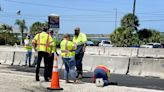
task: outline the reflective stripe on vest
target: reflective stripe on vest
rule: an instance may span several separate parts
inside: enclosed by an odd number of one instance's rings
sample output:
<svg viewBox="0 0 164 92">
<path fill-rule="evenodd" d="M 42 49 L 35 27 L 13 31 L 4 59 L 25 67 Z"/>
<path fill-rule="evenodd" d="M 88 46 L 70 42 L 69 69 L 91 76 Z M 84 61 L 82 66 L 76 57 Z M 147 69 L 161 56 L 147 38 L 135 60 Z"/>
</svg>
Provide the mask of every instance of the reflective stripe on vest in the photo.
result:
<svg viewBox="0 0 164 92">
<path fill-rule="evenodd" d="M 49 33 L 48 36 L 46 43 L 46 51 L 47 51 L 49 44 Z"/>
<path fill-rule="evenodd" d="M 38 42 L 37 40 L 38 44 L 37 43 L 38 46 L 39 51 L 40 49 L 40 32 L 38 35 Z"/>
<path fill-rule="evenodd" d="M 68 40 L 67 42 L 66 40 L 65 49 L 67 52 L 64 53 L 66 53 L 65 56 L 67 56 L 68 52 Z"/>
</svg>

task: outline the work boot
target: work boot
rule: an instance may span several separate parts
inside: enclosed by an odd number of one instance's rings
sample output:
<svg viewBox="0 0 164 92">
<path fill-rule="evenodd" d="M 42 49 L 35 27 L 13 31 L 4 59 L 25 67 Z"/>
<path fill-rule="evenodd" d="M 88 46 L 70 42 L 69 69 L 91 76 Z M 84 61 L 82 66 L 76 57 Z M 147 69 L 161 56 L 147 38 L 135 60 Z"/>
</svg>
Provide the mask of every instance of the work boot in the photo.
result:
<svg viewBox="0 0 164 92">
<path fill-rule="evenodd" d="M 83 78 L 81 74 L 79 74 L 78 77 L 78 79 L 82 79 Z"/>
<path fill-rule="evenodd" d="M 49 79 L 47 78 L 45 78 L 45 82 L 49 82 Z"/>
<path fill-rule="evenodd" d="M 36 81 L 40 81 L 39 76 L 36 76 Z"/>
<path fill-rule="evenodd" d="M 27 63 L 24 65 L 22 66 L 27 66 Z"/>
<path fill-rule="evenodd" d="M 36 78 L 36 81 L 40 81 L 40 79 L 38 78 Z"/>
</svg>

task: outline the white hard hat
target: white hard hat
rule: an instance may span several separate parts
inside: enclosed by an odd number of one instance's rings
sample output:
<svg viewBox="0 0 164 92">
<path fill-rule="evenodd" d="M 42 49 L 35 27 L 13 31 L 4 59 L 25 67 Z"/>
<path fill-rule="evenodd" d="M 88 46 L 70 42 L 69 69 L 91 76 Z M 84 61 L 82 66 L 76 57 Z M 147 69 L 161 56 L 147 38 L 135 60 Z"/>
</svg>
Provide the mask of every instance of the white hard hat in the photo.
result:
<svg viewBox="0 0 164 92">
<path fill-rule="evenodd" d="M 99 87 L 104 87 L 104 82 L 102 78 L 97 78 L 96 81 L 96 86 Z"/>
</svg>

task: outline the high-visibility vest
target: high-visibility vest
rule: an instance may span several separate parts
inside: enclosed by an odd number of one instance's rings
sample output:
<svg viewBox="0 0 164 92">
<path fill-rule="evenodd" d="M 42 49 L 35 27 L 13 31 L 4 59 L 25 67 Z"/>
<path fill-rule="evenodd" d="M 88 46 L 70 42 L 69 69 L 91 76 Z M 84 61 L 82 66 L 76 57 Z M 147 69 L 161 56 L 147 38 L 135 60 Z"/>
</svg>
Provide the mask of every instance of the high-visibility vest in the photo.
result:
<svg viewBox="0 0 164 92">
<path fill-rule="evenodd" d="M 54 45 L 53 42 L 52 37 L 48 34 L 46 32 L 43 32 L 39 33 L 34 37 L 33 42 L 34 44 L 35 42 L 37 51 L 41 51 L 50 53 L 51 52 L 47 49 L 50 47 Z"/>
<path fill-rule="evenodd" d="M 104 70 L 107 74 L 108 80 L 110 80 L 110 70 L 104 65 L 98 65 L 98 67 L 97 65 L 95 69 L 100 69 Z"/>
<path fill-rule="evenodd" d="M 32 49 L 32 40 L 31 40 L 27 38 L 23 41 L 25 42 L 25 46 L 24 46 L 26 50 L 31 51 Z"/>
<path fill-rule="evenodd" d="M 74 56 L 75 56 L 75 46 L 72 41 L 68 41 L 64 39 L 65 40 L 62 40 L 61 44 L 60 42 L 61 56 L 66 58 L 68 58 L 66 57 L 70 58 Z"/>
<path fill-rule="evenodd" d="M 57 42 L 56 38 L 53 38 L 53 43 L 54 45 L 53 46 L 48 48 L 49 52 L 53 53 L 56 52 L 56 48 Z"/>
<path fill-rule="evenodd" d="M 73 38 L 73 42 L 77 44 L 78 45 L 79 45 L 83 44 L 87 42 L 87 38 L 86 34 L 82 33 L 81 32 L 78 36 L 74 36 Z"/>
</svg>

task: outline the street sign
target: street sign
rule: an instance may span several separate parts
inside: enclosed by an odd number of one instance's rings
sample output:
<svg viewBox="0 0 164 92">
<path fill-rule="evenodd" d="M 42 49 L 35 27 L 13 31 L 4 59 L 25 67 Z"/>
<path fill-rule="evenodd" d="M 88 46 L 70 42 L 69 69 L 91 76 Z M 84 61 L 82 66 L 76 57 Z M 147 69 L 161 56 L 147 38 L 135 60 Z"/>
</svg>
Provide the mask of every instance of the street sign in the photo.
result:
<svg viewBox="0 0 164 92">
<path fill-rule="evenodd" d="M 59 23 L 60 19 L 59 21 L 59 16 L 55 15 L 49 15 L 48 18 L 48 25 L 49 29 L 59 28 L 60 26 L 60 21 Z"/>
</svg>

